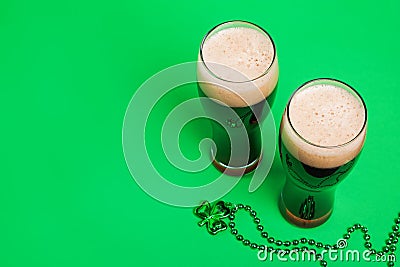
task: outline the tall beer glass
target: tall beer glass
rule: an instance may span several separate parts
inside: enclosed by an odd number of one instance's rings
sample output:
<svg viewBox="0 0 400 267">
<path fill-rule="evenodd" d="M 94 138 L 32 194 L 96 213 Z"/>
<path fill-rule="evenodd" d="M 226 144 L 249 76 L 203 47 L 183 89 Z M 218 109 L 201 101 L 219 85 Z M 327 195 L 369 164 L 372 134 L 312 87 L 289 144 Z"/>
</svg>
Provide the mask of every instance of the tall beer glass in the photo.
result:
<svg viewBox="0 0 400 267">
<path fill-rule="evenodd" d="M 198 59 L 197 72 L 199 96 L 213 101 L 203 106 L 207 115 L 211 118 L 217 116 L 222 117 L 219 123 L 212 121 L 213 139 L 215 146 L 212 150 L 213 163 L 216 168 L 230 175 L 241 175 L 256 169 L 262 155 L 260 132 L 260 124 L 268 114 L 269 108 L 273 102 L 278 81 L 278 61 L 274 42 L 267 32 L 253 23 L 242 21 L 230 21 L 218 25 L 208 32 L 201 43 Z M 234 156 L 231 138 L 238 135 L 244 129 L 247 135 L 242 142 L 248 142 L 248 147 L 242 150 L 249 150 Z M 232 116 L 229 110 L 233 110 L 236 115 Z"/>
<path fill-rule="evenodd" d="M 349 85 L 334 79 L 317 79 L 305 83 L 293 93 L 286 107 L 281 122 L 279 144 L 281 161 L 287 177 L 286 182 L 281 193 L 280 208 L 283 215 L 286 219 L 296 225 L 303 227 L 315 227 L 325 222 L 332 213 L 337 185 L 346 177 L 355 164 L 362 149 L 365 140 L 367 124 L 367 110 L 364 102 L 360 95 Z"/>
</svg>

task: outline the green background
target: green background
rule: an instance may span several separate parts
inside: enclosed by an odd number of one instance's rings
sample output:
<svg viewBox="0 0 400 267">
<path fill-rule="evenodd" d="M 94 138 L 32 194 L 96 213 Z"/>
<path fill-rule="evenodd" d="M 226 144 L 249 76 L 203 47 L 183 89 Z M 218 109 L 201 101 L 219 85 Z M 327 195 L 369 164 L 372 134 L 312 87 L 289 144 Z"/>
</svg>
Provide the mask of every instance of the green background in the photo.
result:
<svg viewBox="0 0 400 267">
<path fill-rule="evenodd" d="M 369 115 L 367 140 L 361 157 L 353 171 L 338 189 L 334 213 L 328 222 L 316 229 L 299 229 L 286 222 L 278 211 L 277 198 L 284 181 L 282 166 L 276 156 L 269 176 L 260 189 L 250 195 L 247 190 L 250 179 L 244 179 L 223 199 L 251 205 L 258 213 L 268 232 L 280 239 L 292 239 L 303 236 L 334 243 L 352 223 L 359 222 L 369 227 L 373 245 L 380 249 L 399 209 L 399 192 L 398 135 L 399 127 L 398 112 L 400 60 L 400 38 L 399 1 L 224 1 L 173 2 L 169 1 L 20 1 L 2 0 L 0 4 L 0 75 L 1 147 L 0 222 L 0 266 L 244 266 L 280 266 L 288 263 L 258 261 L 256 253 L 240 244 L 227 232 L 212 236 L 197 225 L 191 209 L 168 206 L 155 200 L 142 191 L 132 178 L 125 164 L 122 148 L 121 133 L 125 110 L 136 89 L 153 74 L 171 65 L 195 60 L 202 37 L 211 27 L 226 20 L 243 19 L 259 24 L 272 35 L 278 50 L 280 69 L 280 82 L 273 110 L 277 124 L 291 92 L 303 82 L 318 77 L 333 77 L 347 82 L 359 90 L 367 104 Z M 204 135 L 210 134 L 209 129 L 201 123 L 191 123 L 181 137 L 183 153 L 196 158 L 199 135 L 191 137 L 190 133 L 204 129 Z M 177 172 L 162 157 L 158 157 L 158 169 L 182 184 L 201 184 L 218 172 L 211 168 L 189 180 L 176 178 Z M 259 241 L 254 225 L 249 218 L 242 214 L 238 216 L 238 230 L 251 239 Z M 151 134 L 157 141 L 150 148 L 150 157 L 157 157 L 159 134 L 155 125 Z M 361 235 L 356 233 L 349 243 L 349 248 L 362 248 Z M 331 262 L 331 266 L 351 266 L 357 263 Z M 194 97 L 196 93 L 193 87 L 181 97 Z M 299 262 L 295 266 L 319 266 L 315 263 Z M 162 120 L 162 112 L 154 117 Z M 369 266 L 385 266 L 381 263 Z"/>
</svg>

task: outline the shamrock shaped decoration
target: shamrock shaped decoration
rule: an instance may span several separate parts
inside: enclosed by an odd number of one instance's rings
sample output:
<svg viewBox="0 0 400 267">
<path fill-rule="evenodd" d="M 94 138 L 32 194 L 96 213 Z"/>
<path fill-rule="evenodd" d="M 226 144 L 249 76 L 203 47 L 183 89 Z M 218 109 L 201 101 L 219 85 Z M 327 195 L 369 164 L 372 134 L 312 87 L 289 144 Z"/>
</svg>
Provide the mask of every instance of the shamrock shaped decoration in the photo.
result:
<svg viewBox="0 0 400 267">
<path fill-rule="evenodd" d="M 199 207 L 195 208 L 194 212 L 196 216 L 202 219 L 198 224 L 200 227 L 206 225 L 208 232 L 213 235 L 217 234 L 219 232 L 227 229 L 227 225 L 222 219 L 226 218 L 230 213 L 230 209 L 226 205 L 224 201 L 220 201 L 216 203 L 212 208 L 211 204 L 207 201 L 203 201 Z"/>
<path fill-rule="evenodd" d="M 243 124 L 240 119 L 228 119 L 226 122 L 229 127 L 234 128 L 238 128 L 242 127 Z"/>
</svg>

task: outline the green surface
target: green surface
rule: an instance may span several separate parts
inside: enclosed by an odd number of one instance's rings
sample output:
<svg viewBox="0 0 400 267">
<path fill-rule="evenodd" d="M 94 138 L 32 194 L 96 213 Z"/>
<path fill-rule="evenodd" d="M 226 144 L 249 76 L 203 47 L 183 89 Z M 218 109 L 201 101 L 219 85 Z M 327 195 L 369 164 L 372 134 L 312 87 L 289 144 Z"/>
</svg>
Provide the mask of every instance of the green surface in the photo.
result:
<svg viewBox="0 0 400 267">
<path fill-rule="evenodd" d="M 223 200 L 249 204 L 256 210 L 270 233 L 282 239 L 304 236 L 334 243 L 352 223 L 359 222 L 369 227 L 374 246 L 381 247 L 400 207 L 398 149 L 398 105 L 400 83 L 398 77 L 400 72 L 399 1 L 226 1 L 176 2 L 130 1 L 18 1 L 2 0 L 0 4 L 0 105 L 2 128 L 1 149 L 2 155 L 0 197 L 0 266 L 205 266 L 281 266 L 280 262 L 259 262 L 255 252 L 238 243 L 227 231 L 212 237 L 198 225 L 191 209 L 174 207 L 163 204 L 146 195 L 133 180 L 125 164 L 121 142 L 122 124 L 126 107 L 136 89 L 150 76 L 168 66 L 196 59 L 201 38 L 211 27 L 226 20 L 241 19 L 252 21 L 268 30 L 276 42 L 281 72 L 278 93 L 272 110 L 278 123 L 290 93 L 302 83 L 315 77 L 332 77 L 345 81 L 359 90 L 367 104 L 369 115 L 367 140 L 361 157 L 353 171 L 338 188 L 335 209 L 330 221 L 315 229 L 300 229 L 290 225 L 281 217 L 277 204 L 278 195 L 284 181 L 282 168 L 276 156 L 270 175 L 258 191 L 251 194 L 247 191 L 249 179 L 243 179 Z M 183 153 L 196 158 L 200 135 L 190 135 L 202 125 L 194 123 L 181 136 Z M 188 185 L 201 185 L 217 172 L 210 168 L 202 174 L 183 174 L 182 178 L 170 177 L 173 181 Z M 239 231 L 252 239 L 259 240 L 254 226 L 246 216 L 238 216 Z M 175 173 L 163 157 L 157 157 L 159 172 Z M 349 248 L 361 248 L 361 236 L 356 235 L 350 240 Z M 331 262 L 330 266 L 352 266 L 357 263 Z M 299 262 L 294 266 L 319 266 L 315 263 Z M 151 157 L 156 157 L 160 147 L 150 148 Z M 149 126 L 154 136 L 159 136 L 156 126 Z M 195 86 L 186 95 L 196 96 Z"/>
</svg>

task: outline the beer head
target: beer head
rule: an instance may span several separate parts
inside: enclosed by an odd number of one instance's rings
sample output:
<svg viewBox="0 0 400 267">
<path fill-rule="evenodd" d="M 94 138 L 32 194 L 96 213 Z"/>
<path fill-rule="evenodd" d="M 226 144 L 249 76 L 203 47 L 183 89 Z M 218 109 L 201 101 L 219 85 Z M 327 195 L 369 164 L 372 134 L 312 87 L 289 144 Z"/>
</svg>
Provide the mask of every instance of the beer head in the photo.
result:
<svg viewBox="0 0 400 267">
<path fill-rule="evenodd" d="M 341 82 L 330 79 L 318 79 L 309 82 L 300 87 L 292 96 L 283 115 L 281 126 L 281 138 L 283 143 L 289 152 L 300 161 L 310 166 L 318 168 L 333 168 L 345 164 L 356 157 L 361 150 L 365 139 L 367 115 L 365 105 L 360 95 L 353 89 L 349 86 Z"/>
<path fill-rule="evenodd" d="M 199 84 L 203 92 L 209 97 L 220 101 L 231 107 L 239 107 L 250 106 L 260 102 L 269 96 L 276 86 L 278 79 L 278 64 L 275 46 L 270 36 L 262 29 L 251 23 L 240 21 L 232 21 L 218 25 L 207 34 L 203 40 L 199 53 L 197 72 Z"/>
</svg>

